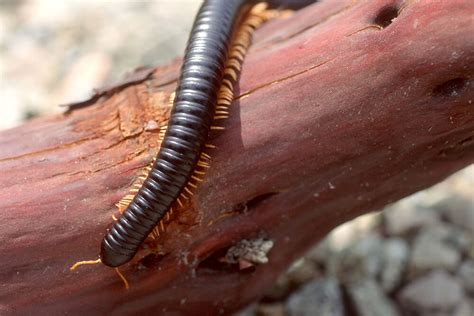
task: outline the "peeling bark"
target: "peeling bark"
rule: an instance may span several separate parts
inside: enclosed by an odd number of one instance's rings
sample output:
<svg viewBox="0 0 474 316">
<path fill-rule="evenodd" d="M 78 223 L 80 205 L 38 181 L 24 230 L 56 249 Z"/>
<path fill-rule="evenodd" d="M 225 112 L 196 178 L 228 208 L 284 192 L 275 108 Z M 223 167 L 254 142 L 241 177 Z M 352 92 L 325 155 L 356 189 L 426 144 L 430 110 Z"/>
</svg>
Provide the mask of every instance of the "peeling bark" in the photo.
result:
<svg viewBox="0 0 474 316">
<path fill-rule="evenodd" d="M 183 314 L 199 311 L 203 314 L 230 313 L 257 298 L 289 264 L 334 227 L 361 214 L 374 210 L 433 184 L 474 161 L 474 110 L 473 106 L 474 41 L 472 37 L 474 8 L 471 1 L 378 1 L 324 1 L 297 12 L 292 17 L 270 22 L 257 31 L 254 43 L 245 61 L 226 130 L 213 137 L 212 166 L 187 209 L 176 215 L 159 241 L 159 256 L 148 256 L 121 269 L 132 286 L 127 292 L 112 270 L 103 266 L 84 267 L 71 273 L 68 268 L 76 261 L 96 258 L 101 239 L 116 210 L 114 204 L 126 193 L 140 170 L 152 160 L 157 150 L 157 130 L 149 127 L 163 124 L 169 114 L 168 98 L 175 86 L 179 62 L 159 67 L 137 82 L 131 82 L 101 96 L 90 105 L 74 108 L 62 115 L 37 119 L 17 128 L 0 132 L 0 233 L 2 237 L 0 275 L 0 313 L 43 314 L 94 314 L 160 312 Z M 222 261 L 225 251 L 242 240 L 265 238 L 273 243 L 267 263 L 243 269 Z"/>
</svg>

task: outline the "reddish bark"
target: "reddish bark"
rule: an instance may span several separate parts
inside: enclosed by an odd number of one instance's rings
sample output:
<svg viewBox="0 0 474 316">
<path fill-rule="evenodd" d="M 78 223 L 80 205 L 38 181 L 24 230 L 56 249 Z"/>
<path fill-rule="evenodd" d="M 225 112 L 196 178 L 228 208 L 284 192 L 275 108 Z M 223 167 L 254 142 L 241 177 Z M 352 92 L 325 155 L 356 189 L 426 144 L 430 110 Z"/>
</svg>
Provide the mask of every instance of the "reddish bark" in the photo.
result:
<svg viewBox="0 0 474 316">
<path fill-rule="evenodd" d="M 474 72 L 474 39 L 473 4 L 469 1 L 406 1 L 398 17 L 389 24 L 401 1 L 384 0 L 355 2 L 348 0 L 317 3 L 287 19 L 270 22 L 259 30 L 244 64 L 238 90 L 225 131 L 215 138 L 212 167 L 196 192 L 191 207 L 173 219 L 160 241 L 160 250 L 167 255 L 147 263 L 147 269 L 137 270 L 133 264 L 122 269 L 132 285 L 127 292 L 113 271 L 103 266 L 84 267 L 74 272 L 69 271 L 70 265 L 79 260 L 96 258 L 101 239 L 115 211 L 114 204 L 126 193 L 138 171 L 151 160 L 156 152 L 157 132 L 143 127 L 149 120 L 162 121 L 167 115 L 167 98 L 174 88 L 179 62 L 157 68 L 150 78 L 141 83 L 130 83 L 112 95 L 106 93 L 92 105 L 74 110 L 67 114 L 39 119 L 0 133 L 0 233 L 2 237 L 0 275 L 0 309 L 1 313 L 85 314 L 156 312 L 213 314 L 233 311 L 256 299 L 292 261 L 337 225 L 433 184 L 474 161 L 474 117 L 472 79 Z M 268 263 L 244 270 L 222 264 L 215 254 L 239 241 L 263 235 L 275 242 Z M 375 22 L 388 26 L 383 29 L 372 26 Z"/>
</svg>

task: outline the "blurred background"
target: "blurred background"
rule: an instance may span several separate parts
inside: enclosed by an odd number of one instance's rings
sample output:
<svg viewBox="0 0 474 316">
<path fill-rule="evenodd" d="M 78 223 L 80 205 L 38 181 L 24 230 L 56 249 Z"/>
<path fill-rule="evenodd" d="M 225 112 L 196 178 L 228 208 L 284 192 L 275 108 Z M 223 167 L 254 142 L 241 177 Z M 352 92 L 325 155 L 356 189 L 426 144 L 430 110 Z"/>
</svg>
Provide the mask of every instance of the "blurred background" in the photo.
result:
<svg viewBox="0 0 474 316">
<path fill-rule="evenodd" d="M 263 298 L 238 314 L 243 315 L 440 315 L 474 316 L 474 166 L 472 165 L 441 183 L 387 207 L 384 211 L 363 216 L 339 227 L 289 268 Z M 0 0 L 0 130 L 16 126 L 32 117 L 60 112 L 58 105 L 87 98 L 93 89 L 118 80 L 123 74 L 139 66 L 160 64 L 181 55 L 195 14 L 200 4 L 200 0 L 61 0 Z"/>
<path fill-rule="evenodd" d="M 0 93 L 2 104 L 2 113 L 0 117 L 0 129 L 12 127 L 33 116 L 62 111 L 57 105 L 87 98 L 93 89 L 118 80 L 125 73 L 141 65 L 156 65 L 170 60 L 183 52 L 194 16 L 200 4 L 200 0 L 158 0 L 152 1 L 126 0 L 0 0 Z"/>
</svg>

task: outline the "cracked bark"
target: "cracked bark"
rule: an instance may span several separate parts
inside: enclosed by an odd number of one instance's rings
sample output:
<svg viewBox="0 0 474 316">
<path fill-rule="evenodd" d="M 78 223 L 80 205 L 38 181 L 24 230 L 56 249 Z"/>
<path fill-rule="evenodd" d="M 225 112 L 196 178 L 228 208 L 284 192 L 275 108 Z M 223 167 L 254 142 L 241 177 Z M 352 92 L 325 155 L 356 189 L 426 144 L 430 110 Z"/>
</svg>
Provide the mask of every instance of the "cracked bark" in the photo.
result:
<svg viewBox="0 0 474 316">
<path fill-rule="evenodd" d="M 122 269 L 132 285 L 126 292 L 113 271 L 103 266 L 85 267 L 70 273 L 69 268 L 75 261 L 97 257 L 100 241 L 116 210 L 114 205 L 127 191 L 142 167 L 149 163 L 157 151 L 157 129 L 145 127 L 163 124 L 169 114 L 168 99 L 174 88 L 179 62 L 164 65 L 100 92 L 99 96 L 63 115 L 41 118 L 14 129 L 0 132 L 0 204 L 1 266 L 0 309 L 1 313 L 93 314 L 154 312 L 214 314 L 233 311 L 256 299 L 289 264 L 336 225 L 433 184 L 474 161 L 474 118 L 472 81 L 474 48 L 472 15 L 474 10 L 470 1 L 406 1 L 401 10 L 401 1 L 379 0 L 370 2 L 326 1 L 301 10 L 289 18 L 271 22 L 256 32 L 254 43 L 245 61 L 230 119 L 225 122 L 226 130 L 213 138 L 212 167 L 195 193 L 191 205 L 172 220 L 158 244 L 163 256 L 147 257 L 138 270 L 136 261 Z M 265 236 L 273 242 L 268 263 L 243 270 L 219 262 L 221 252 L 242 240 Z M 367 27 L 380 21 L 384 9 L 391 6 L 401 12 L 395 20 L 388 16 L 383 27 Z"/>
</svg>

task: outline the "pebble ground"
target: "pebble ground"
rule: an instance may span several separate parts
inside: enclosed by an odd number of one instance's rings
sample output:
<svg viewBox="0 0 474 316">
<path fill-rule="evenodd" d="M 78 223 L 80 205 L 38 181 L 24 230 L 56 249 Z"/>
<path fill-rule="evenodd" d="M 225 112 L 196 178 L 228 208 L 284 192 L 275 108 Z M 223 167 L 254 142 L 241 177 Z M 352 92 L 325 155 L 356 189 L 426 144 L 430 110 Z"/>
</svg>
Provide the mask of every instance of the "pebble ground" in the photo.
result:
<svg viewBox="0 0 474 316">
<path fill-rule="evenodd" d="M 292 265 L 267 292 L 261 300 L 241 311 L 238 315 L 362 315 L 400 315 L 473 316 L 474 310 L 474 166 L 472 165 L 437 185 L 389 206 L 381 212 L 365 215 L 337 228 L 325 239 Z M 127 0 L 67 0 L 0 0 L 0 99 L 2 106 L 0 130 L 20 124 L 31 117 L 62 111 L 57 104 L 85 99 L 96 88 L 119 79 L 124 73 L 140 65 L 156 65 L 167 61 L 181 54 L 195 13 L 200 2 L 196 0 L 157 0 L 153 1 Z"/>
</svg>

